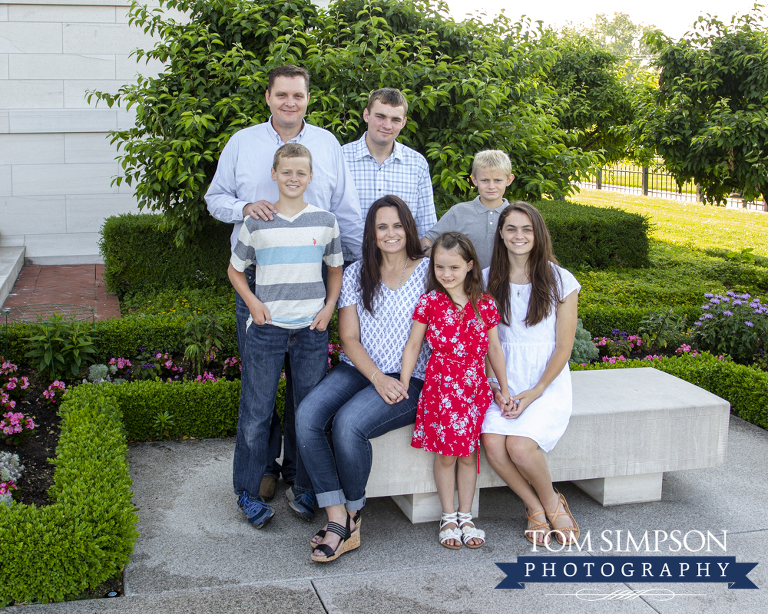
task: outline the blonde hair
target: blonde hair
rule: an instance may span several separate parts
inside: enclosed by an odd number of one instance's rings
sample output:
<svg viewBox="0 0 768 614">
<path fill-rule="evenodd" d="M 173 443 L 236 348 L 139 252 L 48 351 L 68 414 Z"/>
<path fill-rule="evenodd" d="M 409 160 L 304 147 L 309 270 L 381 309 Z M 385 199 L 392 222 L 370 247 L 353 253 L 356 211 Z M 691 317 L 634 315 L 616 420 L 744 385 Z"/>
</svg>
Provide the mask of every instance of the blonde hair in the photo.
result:
<svg viewBox="0 0 768 614">
<path fill-rule="evenodd" d="M 309 162 L 309 169 L 312 174 L 312 155 L 308 148 L 298 143 L 291 142 L 280 147 L 276 152 L 273 159 L 273 169 L 277 170 L 280 158 L 307 158 Z"/>
<path fill-rule="evenodd" d="M 472 175 L 475 176 L 478 170 L 483 169 L 493 171 L 500 171 L 509 176 L 512 172 L 512 167 L 510 158 L 504 151 L 498 150 L 484 150 L 476 154 L 472 166 Z"/>
</svg>

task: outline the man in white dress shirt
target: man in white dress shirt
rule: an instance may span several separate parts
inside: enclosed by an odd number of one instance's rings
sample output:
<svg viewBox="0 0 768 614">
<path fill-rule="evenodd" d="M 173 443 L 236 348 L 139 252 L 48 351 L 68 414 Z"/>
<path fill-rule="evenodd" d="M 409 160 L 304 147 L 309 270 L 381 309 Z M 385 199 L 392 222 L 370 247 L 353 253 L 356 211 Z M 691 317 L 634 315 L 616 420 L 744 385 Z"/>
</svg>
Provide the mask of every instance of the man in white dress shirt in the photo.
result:
<svg viewBox="0 0 768 614">
<path fill-rule="evenodd" d="M 303 67 L 284 65 L 271 70 L 265 98 L 272 114 L 268 121 L 239 131 L 232 136 L 222 151 L 216 172 L 205 197 L 209 211 L 217 220 L 234 224 L 230 249 L 234 248 L 245 215 L 270 221 L 277 212 L 273 205 L 278 198 L 277 183 L 271 179 L 272 160 L 277 149 L 290 141 L 302 144 L 310 150 L 313 160 L 313 179 L 303 196 L 306 202 L 335 214 L 338 223 L 345 262 L 361 258 L 363 224 L 357 192 L 337 139 L 330 132 L 304 122 L 309 99 L 309 75 Z M 314 510 L 314 498 L 308 478 L 296 453 L 293 402 L 287 395 L 283 420 L 284 443 L 282 468 L 276 461 L 267 470 L 259 496 L 268 500 L 274 495 L 277 476 L 281 473 L 286 482 L 295 483 L 288 493 L 292 509 L 303 518 L 310 520 Z M 236 293 L 236 310 L 238 343 L 241 353 L 249 311 L 241 297 Z M 276 459 L 280 455 L 281 431 L 279 417 L 274 413 L 270 433 L 270 449 Z M 245 274 L 252 291 L 254 286 L 254 270 L 252 266 Z M 290 373 L 286 366 L 286 376 L 290 379 Z"/>
</svg>

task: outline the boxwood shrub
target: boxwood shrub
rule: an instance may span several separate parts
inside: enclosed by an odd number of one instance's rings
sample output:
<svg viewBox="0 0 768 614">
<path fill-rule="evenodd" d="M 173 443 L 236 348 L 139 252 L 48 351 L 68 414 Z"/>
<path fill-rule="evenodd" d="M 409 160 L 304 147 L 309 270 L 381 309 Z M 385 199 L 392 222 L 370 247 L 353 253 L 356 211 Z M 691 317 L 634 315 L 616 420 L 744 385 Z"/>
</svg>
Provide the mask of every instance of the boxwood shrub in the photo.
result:
<svg viewBox="0 0 768 614">
<path fill-rule="evenodd" d="M 650 361 L 642 360 L 618 361 L 614 364 L 606 363 L 596 363 L 585 366 L 573 366 L 572 370 L 591 370 L 595 369 L 651 367 L 664 371 L 700 387 L 728 401 L 734 413 L 745 420 L 768 430 L 768 373 L 757 368 L 736 364 L 728 359 L 722 360 L 704 351 L 697 355 L 687 354 Z"/>
<path fill-rule="evenodd" d="M 12 602 L 59 601 L 95 587 L 116 574 L 128 563 L 138 534 L 136 530 L 137 516 L 131 498 L 125 434 L 117 401 L 102 388 L 82 385 L 66 394 L 61 409 L 61 433 L 57 450 L 54 484 L 49 491 L 53 503 L 43 507 L 16 503 L 0 512 L 0 608 Z"/>
<path fill-rule="evenodd" d="M 552 238 L 555 255 L 565 268 L 579 268 L 587 265 L 594 268 L 626 267 L 637 268 L 649 266 L 649 222 L 648 217 L 614 208 L 600 208 L 564 201 L 551 201 L 544 200 L 533 203 L 540 212 L 546 223 Z"/>
<path fill-rule="evenodd" d="M 174 241 L 175 231 L 163 225 L 161 216 L 144 214 L 125 214 L 108 218 L 103 225 L 100 249 L 105 261 L 105 281 L 109 290 L 121 297 L 126 291 L 144 288 L 177 288 L 186 287 L 201 288 L 219 285 L 228 285 L 227 270 L 230 254 L 229 238 L 232 230 L 232 225 L 214 222 L 188 246 L 184 248 L 177 247 Z"/>
</svg>

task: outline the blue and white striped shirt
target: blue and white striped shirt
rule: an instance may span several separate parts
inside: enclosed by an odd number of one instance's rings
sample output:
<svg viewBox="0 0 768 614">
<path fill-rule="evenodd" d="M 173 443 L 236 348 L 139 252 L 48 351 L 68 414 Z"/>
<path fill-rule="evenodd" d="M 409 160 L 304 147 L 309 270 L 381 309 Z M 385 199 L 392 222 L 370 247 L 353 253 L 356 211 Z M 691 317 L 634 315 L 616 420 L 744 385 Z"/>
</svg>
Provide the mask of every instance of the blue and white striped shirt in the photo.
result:
<svg viewBox="0 0 768 614">
<path fill-rule="evenodd" d="M 414 217 L 420 239 L 425 236 L 437 221 L 432 184 L 428 163 L 420 153 L 396 141 L 393 152 L 381 165 L 370 153 L 365 140 L 367 132 L 360 139 L 341 147 L 358 193 L 363 222 L 372 204 L 381 197 L 388 195 L 398 196 L 408 205 Z"/>
<path fill-rule="evenodd" d="M 309 204 L 301 211 L 290 219 L 278 213 L 271 222 L 247 217 L 242 225 L 230 262 L 235 270 L 242 272 L 255 263 L 255 295 L 269 310 L 273 326 L 289 329 L 302 328 L 311 324 L 318 312 L 325 306 L 326 290 L 322 277 L 322 262 L 329 267 L 339 267 L 343 265 L 343 259 L 338 226 L 334 215 Z"/>
</svg>

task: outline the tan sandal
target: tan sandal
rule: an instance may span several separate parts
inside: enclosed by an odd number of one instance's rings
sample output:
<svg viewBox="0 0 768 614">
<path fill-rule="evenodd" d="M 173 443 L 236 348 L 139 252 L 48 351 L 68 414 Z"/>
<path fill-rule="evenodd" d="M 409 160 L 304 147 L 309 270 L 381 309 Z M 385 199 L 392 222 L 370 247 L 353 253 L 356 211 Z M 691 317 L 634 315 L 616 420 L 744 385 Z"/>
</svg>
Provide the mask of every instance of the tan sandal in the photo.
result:
<svg viewBox="0 0 768 614">
<path fill-rule="evenodd" d="M 561 545 L 574 545 L 580 534 L 580 530 L 570 511 L 564 496 L 558 492 L 558 504 L 555 511 L 551 514 L 547 512 L 546 515 L 552 527 L 551 533 L 555 534 L 555 538 Z M 571 526 L 560 528 L 555 528 L 554 522 L 559 515 L 567 515 L 572 523 Z M 560 511 L 561 504 L 564 511 Z"/>
<path fill-rule="evenodd" d="M 543 508 L 529 515 L 526 508 L 526 515 L 529 522 L 534 523 L 532 527 L 527 528 L 524 532 L 525 537 L 533 544 L 542 546 L 546 546 L 548 542 L 548 538 L 551 528 L 548 522 L 539 522 L 535 520 L 535 517 L 543 513 L 547 516 L 545 511 Z M 543 533 L 542 541 L 540 542 L 536 539 L 537 533 Z"/>
</svg>

